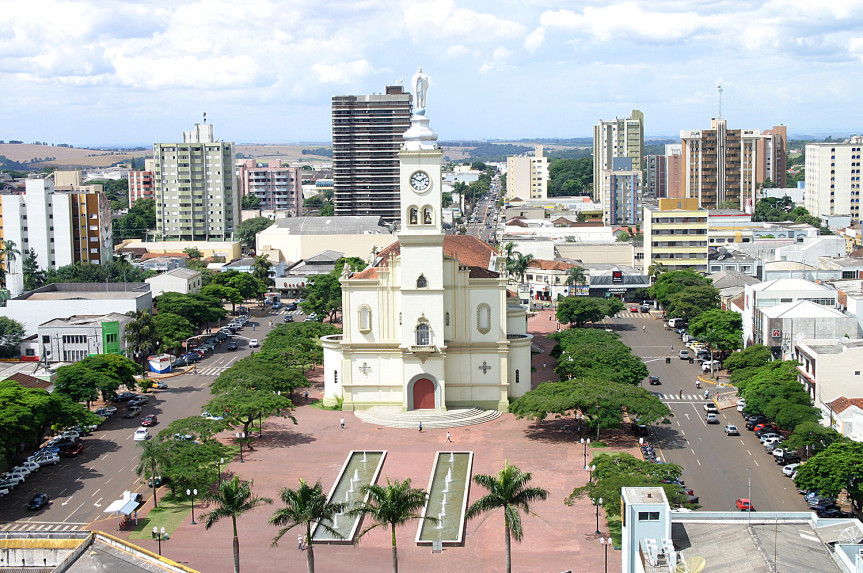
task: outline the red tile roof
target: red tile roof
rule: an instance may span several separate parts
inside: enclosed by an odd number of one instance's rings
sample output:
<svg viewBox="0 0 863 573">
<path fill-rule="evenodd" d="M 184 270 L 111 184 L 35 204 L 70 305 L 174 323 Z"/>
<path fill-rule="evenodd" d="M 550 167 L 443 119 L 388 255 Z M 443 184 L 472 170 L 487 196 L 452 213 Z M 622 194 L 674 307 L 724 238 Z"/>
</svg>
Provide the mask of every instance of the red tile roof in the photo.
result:
<svg viewBox="0 0 863 573">
<path fill-rule="evenodd" d="M 49 389 L 53 384 L 50 382 L 19 372 L 17 372 L 5 378 L 7 380 L 12 380 L 18 382 L 23 388 L 34 388 Z"/>
<path fill-rule="evenodd" d="M 840 413 L 853 405 L 863 410 L 863 398 L 847 398 L 841 395 L 840 397 L 828 404 L 828 405 L 834 413 Z"/>
<path fill-rule="evenodd" d="M 497 254 L 496 250 L 487 244 L 470 235 L 446 235 L 443 242 L 443 250 L 444 254 L 459 261 L 462 266 L 470 267 L 470 278 L 490 278 L 497 277 L 499 273 L 489 270 L 492 258 Z M 350 279 L 374 279 L 379 277 L 378 268 L 389 264 L 390 257 L 400 255 L 400 243 L 396 241 L 379 252 L 380 261 L 376 267 L 370 267 L 352 275 Z"/>
<path fill-rule="evenodd" d="M 532 259 L 528 264 L 529 267 L 536 268 L 543 270 L 552 270 L 565 271 L 576 266 L 576 265 L 562 261 L 537 259 Z"/>
</svg>

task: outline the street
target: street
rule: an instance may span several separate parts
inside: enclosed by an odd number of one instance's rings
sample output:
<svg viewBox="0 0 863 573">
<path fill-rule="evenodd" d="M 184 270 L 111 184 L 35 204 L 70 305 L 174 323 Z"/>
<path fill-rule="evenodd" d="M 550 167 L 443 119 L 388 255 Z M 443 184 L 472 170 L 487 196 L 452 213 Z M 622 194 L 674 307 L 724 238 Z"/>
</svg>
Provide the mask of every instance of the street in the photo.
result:
<svg viewBox="0 0 863 573">
<path fill-rule="evenodd" d="M 139 418 L 124 419 L 125 406 L 117 403 L 118 411 L 89 436 L 83 437 L 84 451 L 75 458 L 62 457 L 58 465 L 45 466 L 12 491 L 0 503 L 0 531 L 37 529 L 41 531 L 64 531 L 83 528 L 89 523 L 103 519 L 116 519 L 111 515 L 103 513 L 104 508 L 121 497 L 124 491 L 142 492 L 147 500 L 153 493 L 134 473 L 139 457 L 137 444 L 132 438 L 144 414 L 158 415 L 158 425 L 150 429 L 153 436 L 175 419 L 199 415 L 204 404 L 211 399 L 208 387 L 215 378 L 237 360 L 249 355 L 248 338 L 263 340 L 270 330 L 269 321 L 275 325 L 282 322 L 285 314 L 294 314 L 300 322 L 304 317 L 299 311 L 287 312 L 280 310 L 252 320 L 230 340 L 238 341 L 237 351 L 227 351 L 227 341 L 220 344 L 214 353 L 205 357 L 197 365 L 197 372 L 166 378 L 168 389 L 147 391 L 149 402 L 143 406 Z M 35 493 L 48 493 L 52 504 L 39 512 L 28 512 L 25 506 Z"/>
<path fill-rule="evenodd" d="M 634 354 L 642 358 L 651 373 L 660 377 L 661 385 L 650 386 L 644 381 L 644 387 L 660 397 L 675 413 L 670 425 L 657 424 L 654 428 L 660 459 L 683 467 L 683 479 L 699 498 L 704 510 L 733 510 L 735 499 L 749 497 L 757 510 L 778 511 L 806 511 L 806 506 L 790 478 L 784 476 L 772 456 L 766 452 L 754 433 L 746 430 L 742 415 L 733 407 L 721 409 L 718 415 L 720 424 L 707 425 L 705 419 L 703 392 L 708 389 L 712 398 L 718 392 L 734 394 L 734 390 L 707 383 L 696 389 L 695 382 L 700 371 L 699 366 L 678 358 L 677 352 L 686 346 L 672 330 L 664 330 L 663 321 L 650 314 L 623 311 L 615 318 L 605 319 L 605 324 L 621 335 L 623 342 L 631 347 Z M 739 427 L 741 436 L 725 436 L 725 424 L 733 424 Z M 671 356 L 671 364 L 666 364 L 665 358 Z M 682 388 L 683 398 L 678 397 Z"/>
</svg>

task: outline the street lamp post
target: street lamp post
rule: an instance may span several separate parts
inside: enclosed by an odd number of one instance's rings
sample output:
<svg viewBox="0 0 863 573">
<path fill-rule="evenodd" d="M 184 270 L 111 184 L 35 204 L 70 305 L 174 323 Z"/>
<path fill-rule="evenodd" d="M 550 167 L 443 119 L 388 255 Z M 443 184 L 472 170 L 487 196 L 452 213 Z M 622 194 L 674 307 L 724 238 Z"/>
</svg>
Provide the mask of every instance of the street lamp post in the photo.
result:
<svg viewBox="0 0 863 573">
<path fill-rule="evenodd" d="M 243 440 L 244 440 L 246 436 L 244 432 L 238 432 L 236 435 L 238 441 L 240 445 L 240 462 L 244 464 L 243 453 Z"/>
<path fill-rule="evenodd" d="M 191 497 L 191 508 L 192 512 L 191 517 L 192 517 L 191 522 L 192 526 L 196 524 L 194 517 L 194 501 L 195 497 L 198 493 L 197 489 L 187 489 L 186 494 Z"/>
<path fill-rule="evenodd" d="M 597 465 L 593 464 L 592 465 L 588 467 L 589 475 L 589 482 L 592 482 L 592 472 L 596 470 L 596 466 Z"/>
<path fill-rule="evenodd" d="M 224 464 L 224 458 L 219 458 L 221 459 L 217 462 L 218 468 L 218 477 L 220 484 L 222 480 L 221 468 L 221 465 Z"/>
<path fill-rule="evenodd" d="M 153 539 L 158 539 L 158 553 L 161 557 L 161 543 L 162 539 L 166 539 L 166 531 L 165 527 L 161 527 L 161 529 L 156 526 L 154 526 L 152 531 L 152 535 Z"/>
<path fill-rule="evenodd" d="M 586 438 L 582 438 L 581 437 L 580 442 L 583 446 L 584 465 L 584 469 L 588 471 L 589 467 L 587 463 L 587 447 L 590 443 L 590 438 L 584 439 Z"/>
<path fill-rule="evenodd" d="M 596 517 L 596 529 L 595 534 L 599 535 L 601 533 L 599 529 L 599 509 L 603 504 L 603 500 L 601 497 L 594 501 Z"/>
<path fill-rule="evenodd" d="M 608 547 L 612 544 L 612 540 L 610 537 L 606 538 L 600 537 L 600 543 L 603 545 L 605 554 L 604 557 L 605 566 L 604 567 L 605 573 L 608 573 Z"/>
</svg>

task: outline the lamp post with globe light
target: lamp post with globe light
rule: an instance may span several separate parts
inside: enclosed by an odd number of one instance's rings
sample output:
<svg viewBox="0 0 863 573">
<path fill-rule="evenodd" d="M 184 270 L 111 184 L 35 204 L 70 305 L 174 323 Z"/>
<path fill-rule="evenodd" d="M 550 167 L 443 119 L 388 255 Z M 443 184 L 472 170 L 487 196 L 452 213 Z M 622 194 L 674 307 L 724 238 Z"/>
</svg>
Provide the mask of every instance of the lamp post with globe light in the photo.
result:
<svg viewBox="0 0 863 573">
<path fill-rule="evenodd" d="M 605 566 L 604 567 L 605 573 L 608 573 L 608 549 L 612 544 L 612 540 L 610 537 L 606 538 L 600 537 L 600 542 L 603 546 L 605 555 L 604 556 L 604 562 Z"/>
<path fill-rule="evenodd" d="M 584 469 L 587 470 L 589 466 L 588 467 L 587 460 L 587 447 L 590 443 L 590 438 L 584 439 L 586 438 L 582 438 L 581 437 L 580 442 L 583 446 L 584 465 Z"/>
<path fill-rule="evenodd" d="M 153 539 L 158 539 L 158 555 L 161 556 L 161 543 L 162 539 L 167 539 L 165 527 L 161 527 L 161 529 L 156 526 L 154 526 L 152 531 L 152 535 Z"/>
<path fill-rule="evenodd" d="M 600 535 L 601 533 L 599 529 L 599 509 L 603 504 L 603 500 L 601 497 L 594 501 L 596 518 L 596 529 L 595 534 Z"/>
<path fill-rule="evenodd" d="M 191 524 L 194 525 L 196 524 L 194 517 L 194 500 L 198 493 L 197 489 L 187 489 L 186 494 L 191 497 L 191 511 L 192 509 L 191 518 Z"/>
</svg>

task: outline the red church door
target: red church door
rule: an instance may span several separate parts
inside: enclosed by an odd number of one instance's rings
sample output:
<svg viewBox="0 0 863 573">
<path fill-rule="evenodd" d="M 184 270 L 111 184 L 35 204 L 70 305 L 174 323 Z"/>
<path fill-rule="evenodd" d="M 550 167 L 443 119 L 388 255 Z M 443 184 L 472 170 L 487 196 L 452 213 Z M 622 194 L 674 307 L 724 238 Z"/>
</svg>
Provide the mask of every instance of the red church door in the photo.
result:
<svg viewBox="0 0 863 573">
<path fill-rule="evenodd" d="M 413 388 L 413 401 L 414 409 L 434 409 L 435 405 L 434 386 L 433 382 L 427 379 L 420 379 L 415 382 Z"/>
</svg>

